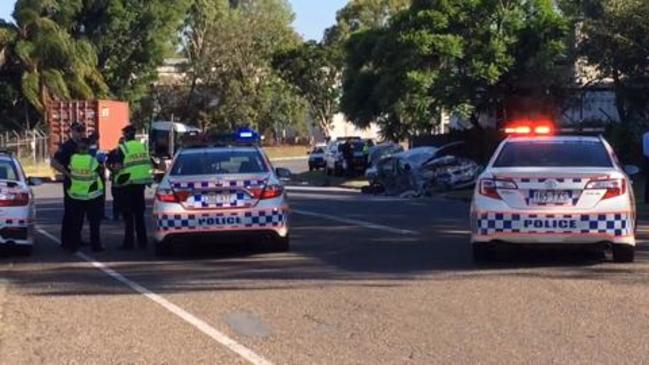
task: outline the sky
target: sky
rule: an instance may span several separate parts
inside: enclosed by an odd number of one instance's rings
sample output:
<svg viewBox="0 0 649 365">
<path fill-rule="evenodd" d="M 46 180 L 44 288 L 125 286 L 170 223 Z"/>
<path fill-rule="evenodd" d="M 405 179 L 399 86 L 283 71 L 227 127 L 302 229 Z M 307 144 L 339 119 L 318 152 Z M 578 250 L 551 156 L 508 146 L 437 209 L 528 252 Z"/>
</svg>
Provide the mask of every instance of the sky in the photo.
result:
<svg viewBox="0 0 649 365">
<path fill-rule="evenodd" d="M 321 40 L 324 30 L 334 24 L 336 12 L 346 4 L 348 0 L 289 0 L 296 15 L 294 26 L 298 32 L 306 39 Z M 10 19 L 12 11 L 16 0 L 0 0 L 0 18 L 6 19 Z"/>
</svg>

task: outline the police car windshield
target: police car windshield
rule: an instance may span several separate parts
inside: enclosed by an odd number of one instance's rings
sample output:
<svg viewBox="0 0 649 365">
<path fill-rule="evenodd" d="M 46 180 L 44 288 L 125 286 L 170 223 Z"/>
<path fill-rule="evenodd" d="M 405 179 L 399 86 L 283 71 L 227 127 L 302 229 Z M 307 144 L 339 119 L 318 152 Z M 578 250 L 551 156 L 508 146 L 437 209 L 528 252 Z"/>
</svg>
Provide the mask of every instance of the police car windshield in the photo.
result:
<svg viewBox="0 0 649 365">
<path fill-rule="evenodd" d="M 510 141 L 505 144 L 493 167 L 600 167 L 604 168 L 613 166 L 607 150 L 601 142 L 594 140 L 590 141 L 586 140 L 540 140 L 536 141 L 525 140 L 521 141 Z"/>
<path fill-rule="evenodd" d="M 240 174 L 256 174 L 268 172 L 268 167 L 260 153 L 256 150 L 250 149 L 213 149 L 215 150 L 192 151 L 187 151 L 180 154 L 177 158 L 174 165 L 171 170 L 170 174 L 174 176 Z"/>
<path fill-rule="evenodd" d="M 3 159 L 4 160 L 0 160 L 0 180 L 2 180 L 19 181 L 18 176 L 15 164 L 11 160 L 7 160 Z"/>
</svg>

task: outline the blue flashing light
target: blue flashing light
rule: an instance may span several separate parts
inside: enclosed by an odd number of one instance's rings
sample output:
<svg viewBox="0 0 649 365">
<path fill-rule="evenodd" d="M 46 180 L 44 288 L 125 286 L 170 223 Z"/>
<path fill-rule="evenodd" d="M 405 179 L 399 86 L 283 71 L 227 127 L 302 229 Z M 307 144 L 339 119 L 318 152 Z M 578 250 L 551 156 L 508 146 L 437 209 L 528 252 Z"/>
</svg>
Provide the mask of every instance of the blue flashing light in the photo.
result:
<svg viewBox="0 0 649 365">
<path fill-rule="evenodd" d="M 260 138 L 259 134 L 253 130 L 245 128 L 243 128 L 238 130 L 236 134 L 238 142 L 249 143 L 257 142 L 261 139 Z"/>
</svg>

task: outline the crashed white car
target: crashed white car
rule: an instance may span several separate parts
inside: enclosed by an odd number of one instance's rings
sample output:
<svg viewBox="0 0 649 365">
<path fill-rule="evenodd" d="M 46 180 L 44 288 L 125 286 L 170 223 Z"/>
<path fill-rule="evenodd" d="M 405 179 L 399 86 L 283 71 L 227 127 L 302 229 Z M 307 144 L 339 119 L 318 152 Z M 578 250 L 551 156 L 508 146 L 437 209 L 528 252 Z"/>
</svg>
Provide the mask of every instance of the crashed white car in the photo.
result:
<svg viewBox="0 0 649 365">
<path fill-rule="evenodd" d="M 599 245 L 612 247 L 614 261 L 621 262 L 634 261 L 636 211 L 632 185 L 627 173 L 638 173 L 637 167 L 630 166 L 625 169 L 619 163 L 610 145 L 601 137 L 575 136 L 555 136 L 544 133 L 540 135 L 518 135 L 508 137 L 499 147 L 479 179 L 475 190 L 471 207 L 472 242 L 474 256 L 478 261 L 488 257 L 492 247 L 502 244 Z"/>
</svg>

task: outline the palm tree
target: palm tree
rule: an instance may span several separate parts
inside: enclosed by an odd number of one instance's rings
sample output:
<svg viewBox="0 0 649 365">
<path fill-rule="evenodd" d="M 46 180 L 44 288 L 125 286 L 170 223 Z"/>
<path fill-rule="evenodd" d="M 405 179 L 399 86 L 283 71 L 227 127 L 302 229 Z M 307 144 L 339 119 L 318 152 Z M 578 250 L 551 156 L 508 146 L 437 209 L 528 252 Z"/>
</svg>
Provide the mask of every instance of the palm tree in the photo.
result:
<svg viewBox="0 0 649 365">
<path fill-rule="evenodd" d="M 56 2 L 49 0 L 18 0 L 13 15 L 16 23 L 0 23 L 0 67 L 13 63 L 18 64 L 22 73 L 20 89 L 25 99 L 43 116 L 49 102 L 53 100 L 68 100 L 72 98 L 87 99 L 93 98 L 97 94 L 102 95 L 107 93 L 107 87 L 97 68 L 97 55 L 91 43 L 86 40 L 74 40 L 65 28 L 58 24 L 49 17 L 56 9 Z"/>
</svg>

